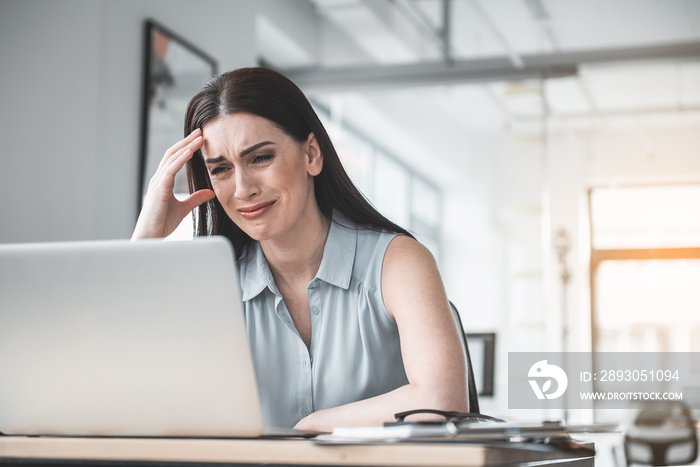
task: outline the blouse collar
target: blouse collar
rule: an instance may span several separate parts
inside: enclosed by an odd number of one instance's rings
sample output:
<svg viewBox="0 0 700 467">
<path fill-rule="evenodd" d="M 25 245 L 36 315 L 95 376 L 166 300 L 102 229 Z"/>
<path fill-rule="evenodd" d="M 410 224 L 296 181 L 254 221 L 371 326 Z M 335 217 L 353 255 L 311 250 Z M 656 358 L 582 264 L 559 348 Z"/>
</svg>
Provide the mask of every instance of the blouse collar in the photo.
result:
<svg viewBox="0 0 700 467">
<path fill-rule="evenodd" d="M 339 213 L 334 211 L 328 236 L 324 248 L 321 264 L 315 277 L 308 286 L 315 287 L 319 280 L 344 289 L 348 289 L 351 280 L 356 248 L 357 234 L 357 226 Z M 255 241 L 249 248 L 249 252 L 247 256 L 242 262 L 240 270 L 241 277 L 242 301 L 248 301 L 260 294 L 267 287 L 277 296 L 281 295 L 275 284 L 269 265 L 265 257 L 259 242 Z"/>
</svg>

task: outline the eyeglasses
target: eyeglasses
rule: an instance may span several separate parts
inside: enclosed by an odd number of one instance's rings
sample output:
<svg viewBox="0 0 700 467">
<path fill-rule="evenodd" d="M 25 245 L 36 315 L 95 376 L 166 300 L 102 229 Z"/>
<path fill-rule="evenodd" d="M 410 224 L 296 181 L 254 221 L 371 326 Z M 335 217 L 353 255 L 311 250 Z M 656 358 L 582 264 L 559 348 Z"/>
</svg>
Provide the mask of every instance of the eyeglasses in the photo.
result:
<svg viewBox="0 0 700 467">
<path fill-rule="evenodd" d="M 470 413 L 451 411 L 444 411 L 429 409 L 418 409 L 395 414 L 396 422 L 385 423 L 385 426 L 405 424 L 428 425 L 445 425 L 447 433 L 441 435 L 447 439 L 457 439 L 472 440 L 479 439 L 478 435 L 474 438 L 467 436 L 472 433 L 472 428 L 482 435 L 481 441 L 487 440 L 492 445 L 504 446 L 517 438 L 518 441 L 526 441 L 521 447 L 533 450 L 557 452 L 567 452 L 585 455 L 593 455 L 595 452 L 593 448 L 579 443 L 573 440 L 566 434 L 556 434 L 558 435 L 532 433 L 520 435 L 509 433 L 507 425 L 503 428 L 485 428 L 490 431 L 483 432 L 478 426 L 472 426 L 471 423 L 486 422 L 497 422 L 506 423 L 502 419 L 478 413 Z M 421 414 L 431 414 L 441 416 L 444 420 L 418 421 L 405 421 L 408 417 Z M 556 429 L 564 429 L 559 422 L 544 422 L 541 428 Z M 492 437 L 495 432 L 505 437 Z"/>
<path fill-rule="evenodd" d="M 452 423 L 475 422 L 504 422 L 504 420 L 479 413 L 464 412 L 433 410 L 435 409 L 418 409 L 416 410 L 407 411 L 395 414 L 396 422 L 394 423 L 412 423 L 410 420 L 406 422 L 406 418 L 413 415 L 426 414 L 432 414 L 444 417 L 444 420 L 439 420 L 439 423 L 452 422 Z M 425 422 L 428 423 L 435 423 L 435 421 Z M 418 424 L 423 422 L 414 422 Z"/>
</svg>

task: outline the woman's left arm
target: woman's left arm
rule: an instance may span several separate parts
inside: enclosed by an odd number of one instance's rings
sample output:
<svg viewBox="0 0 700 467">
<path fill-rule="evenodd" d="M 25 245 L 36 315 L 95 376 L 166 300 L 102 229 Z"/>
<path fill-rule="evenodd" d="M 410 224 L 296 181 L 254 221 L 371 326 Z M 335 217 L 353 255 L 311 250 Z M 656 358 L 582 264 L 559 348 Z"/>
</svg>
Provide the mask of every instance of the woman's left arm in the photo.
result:
<svg viewBox="0 0 700 467">
<path fill-rule="evenodd" d="M 468 412 L 466 366 L 466 359 L 462 343 L 435 260 L 429 250 L 412 238 L 405 236 L 396 236 L 390 244 L 384 258 L 381 283 L 384 302 L 387 309 L 396 321 L 400 337 L 402 358 L 409 383 L 388 393 L 368 399 L 313 413 L 299 422 L 296 428 L 329 431 L 335 426 L 380 425 L 387 421 L 393 421 L 395 413 L 416 409 L 432 409 Z"/>
</svg>

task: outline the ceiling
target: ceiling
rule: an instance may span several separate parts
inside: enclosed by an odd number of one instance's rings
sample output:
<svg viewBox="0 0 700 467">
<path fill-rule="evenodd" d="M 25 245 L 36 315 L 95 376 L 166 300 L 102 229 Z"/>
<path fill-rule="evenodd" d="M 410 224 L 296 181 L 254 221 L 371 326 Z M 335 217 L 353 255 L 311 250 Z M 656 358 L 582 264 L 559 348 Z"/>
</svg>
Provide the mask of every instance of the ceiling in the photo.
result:
<svg viewBox="0 0 700 467">
<path fill-rule="evenodd" d="M 313 41 L 305 43 L 290 35 L 288 26 L 261 18 L 258 35 L 259 51 L 262 61 L 286 72 L 314 100 L 341 114 L 344 121 L 400 153 L 438 152 L 461 146 L 465 134 L 504 133 L 535 134 L 546 124 L 549 131 L 605 131 L 631 129 L 643 137 L 648 128 L 660 125 L 689 125 L 700 129 L 700 0 L 312 0 Z M 552 64 L 564 67 L 559 78 L 543 79 L 541 73 L 553 71 Z"/>
</svg>

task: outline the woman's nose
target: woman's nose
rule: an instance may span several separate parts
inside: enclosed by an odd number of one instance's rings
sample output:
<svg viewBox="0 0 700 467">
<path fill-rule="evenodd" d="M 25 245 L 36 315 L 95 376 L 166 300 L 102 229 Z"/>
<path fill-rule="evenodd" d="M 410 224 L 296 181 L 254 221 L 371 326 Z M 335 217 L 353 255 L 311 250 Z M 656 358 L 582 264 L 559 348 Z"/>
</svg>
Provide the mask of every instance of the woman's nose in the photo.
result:
<svg viewBox="0 0 700 467">
<path fill-rule="evenodd" d="M 238 170 L 235 175 L 235 189 L 234 196 L 238 199 L 243 200 L 247 200 L 258 194 L 257 184 L 254 176 L 242 170 Z"/>
</svg>

